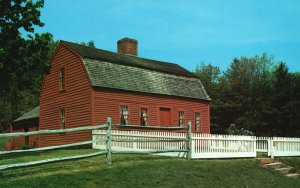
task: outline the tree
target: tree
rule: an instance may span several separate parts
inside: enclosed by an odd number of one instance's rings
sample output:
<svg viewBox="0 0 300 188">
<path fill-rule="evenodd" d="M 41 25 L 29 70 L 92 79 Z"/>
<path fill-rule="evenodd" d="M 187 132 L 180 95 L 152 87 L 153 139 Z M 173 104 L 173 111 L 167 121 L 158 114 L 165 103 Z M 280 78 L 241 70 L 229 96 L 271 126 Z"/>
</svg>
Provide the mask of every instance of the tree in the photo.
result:
<svg viewBox="0 0 300 188">
<path fill-rule="evenodd" d="M 262 54 L 261 56 L 256 56 L 252 58 L 241 57 L 240 59 L 234 59 L 230 67 L 224 75 L 225 79 L 226 91 L 227 95 L 226 97 L 228 102 L 227 106 L 231 107 L 231 123 L 235 123 L 236 125 L 248 130 L 255 132 L 257 134 L 262 130 L 264 123 L 263 119 L 261 115 L 263 110 L 268 106 L 271 100 L 272 92 L 272 71 L 274 63 L 272 57 L 270 57 L 266 54 Z"/>
<path fill-rule="evenodd" d="M 293 96 L 293 88 L 292 77 L 290 73 L 288 72 L 288 68 L 285 63 L 281 62 L 279 64 L 273 73 L 274 78 L 273 85 L 273 91 L 272 100 L 268 109 L 266 112 L 267 117 L 264 119 L 267 119 L 269 124 L 268 128 L 272 135 L 279 136 L 291 136 L 292 132 L 292 122 Z"/>
<path fill-rule="evenodd" d="M 44 25 L 40 20 L 40 10 L 44 4 L 43 0 L 32 1 L 20 0 L 1 0 L 0 3 L 0 79 L 0 103 L 2 112 L 0 112 L 0 123 L 3 125 L 11 121 L 18 116 L 25 110 L 29 110 L 21 107 L 19 102 L 22 96 L 28 96 L 23 93 L 31 93 L 37 97 L 43 73 L 49 69 L 47 62 L 48 53 L 50 45 L 52 42 L 52 35 L 49 33 L 38 34 L 33 31 L 36 26 L 41 27 Z M 37 98 L 34 103 L 37 105 Z M 19 32 L 24 29 L 24 33 Z"/>
<path fill-rule="evenodd" d="M 195 72 L 194 72 L 196 76 L 198 76 L 206 90 L 208 94 L 212 100 L 210 106 L 211 104 L 211 131 L 217 133 L 224 133 L 225 128 L 222 127 L 222 123 L 224 119 L 222 119 L 222 112 L 223 108 L 222 103 L 220 100 L 220 81 L 222 77 L 219 67 L 214 66 L 210 64 L 206 65 L 203 61 L 200 65 L 197 65 Z"/>
<path fill-rule="evenodd" d="M 212 99 L 211 106 L 211 129 L 212 133 L 249 134 L 268 136 L 300 136 L 300 73 L 289 73 L 288 68 L 284 62 L 274 62 L 273 57 L 266 54 L 249 58 L 243 57 L 234 59 L 229 67 L 222 75 L 217 67 L 215 67 L 210 64 L 206 65 L 204 63 L 196 67 L 195 73 L 200 79 Z"/>
<path fill-rule="evenodd" d="M 93 40 L 92 40 L 88 42 L 81 42 L 80 44 L 88 47 L 95 48 L 95 45 Z"/>
<path fill-rule="evenodd" d="M 203 62 L 199 65 L 197 65 L 195 72 L 196 75 L 198 76 L 205 88 L 210 97 L 214 99 L 215 98 L 215 94 L 217 94 L 216 89 L 217 91 L 218 84 L 220 80 L 221 72 L 219 68 L 220 67 L 212 66 L 211 64 L 205 65 L 205 63 Z"/>
<path fill-rule="evenodd" d="M 228 69 L 221 75 L 219 68 L 211 65 L 202 64 L 196 68 L 195 74 L 199 77 L 212 99 L 211 106 L 211 126 L 213 133 L 227 133 L 226 129 L 228 129 L 230 124 L 235 124 L 237 129 L 251 131 L 258 134 L 264 127 L 264 120 L 262 116 L 263 110 L 267 108 L 271 102 L 272 88 L 272 82 L 273 58 L 263 53 L 261 56 L 257 56 L 250 58 L 242 57 L 239 59 L 235 58 Z"/>
<path fill-rule="evenodd" d="M 296 73 L 291 73 L 291 83 L 292 87 L 291 96 L 291 113 L 290 132 L 291 136 L 298 137 L 300 136 L 300 73 L 298 72 Z"/>
</svg>

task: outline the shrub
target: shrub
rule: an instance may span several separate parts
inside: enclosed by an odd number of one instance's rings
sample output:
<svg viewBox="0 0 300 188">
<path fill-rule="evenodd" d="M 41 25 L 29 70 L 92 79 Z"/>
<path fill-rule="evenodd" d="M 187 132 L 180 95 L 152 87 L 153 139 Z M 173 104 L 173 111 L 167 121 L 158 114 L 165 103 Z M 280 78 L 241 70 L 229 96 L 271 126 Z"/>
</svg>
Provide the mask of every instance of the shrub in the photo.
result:
<svg viewBox="0 0 300 188">
<path fill-rule="evenodd" d="M 25 145 L 22 145 L 21 149 L 24 150 L 31 149 L 35 148 L 35 144 L 33 145 L 29 145 L 23 144 Z"/>
<path fill-rule="evenodd" d="M 6 150 L 6 142 L 10 141 L 12 140 L 8 137 L 0 137 L 0 151 L 2 151 Z"/>
<path fill-rule="evenodd" d="M 243 128 L 239 127 L 234 124 L 231 124 L 230 127 L 229 126 L 226 130 L 226 133 L 230 135 L 240 135 L 253 136 L 254 134 L 253 132 L 246 130 Z"/>
</svg>

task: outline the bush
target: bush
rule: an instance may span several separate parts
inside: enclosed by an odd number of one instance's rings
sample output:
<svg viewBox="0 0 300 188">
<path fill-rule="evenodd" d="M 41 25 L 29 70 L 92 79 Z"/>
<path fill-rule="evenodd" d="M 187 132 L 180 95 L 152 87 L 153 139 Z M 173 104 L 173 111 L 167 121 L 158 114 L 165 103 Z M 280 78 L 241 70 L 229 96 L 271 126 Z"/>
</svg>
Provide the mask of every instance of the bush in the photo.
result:
<svg viewBox="0 0 300 188">
<path fill-rule="evenodd" d="M 240 135 L 253 136 L 254 134 L 253 132 L 246 130 L 243 128 L 241 128 L 235 125 L 236 124 L 232 124 L 226 129 L 226 133 L 230 135 Z"/>
<path fill-rule="evenodd" d="M 0 137 L 0 151 L 5 151 L 6 149 L 6 142 L 10 141 L 10 138 L 6 137 Z"/>
<path fill-rule="evenodd" d="M 31 149 L 35 148 L 35 144 L 33 145 L 29 145 L 23 144 L 25 145 L 22 145 L 21 149 L 24 150 Z"/>
</svg>

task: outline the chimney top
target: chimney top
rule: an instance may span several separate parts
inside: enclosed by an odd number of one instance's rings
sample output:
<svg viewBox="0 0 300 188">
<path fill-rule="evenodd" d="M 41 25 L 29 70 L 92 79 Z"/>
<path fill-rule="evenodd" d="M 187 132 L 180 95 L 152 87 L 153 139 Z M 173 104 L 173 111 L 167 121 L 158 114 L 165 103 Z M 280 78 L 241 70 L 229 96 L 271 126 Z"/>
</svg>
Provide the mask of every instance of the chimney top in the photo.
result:
<svg viewBox="0 0 300 188">
<path fill-rule="evenodd" d="M 138 48 L 138 42 L 137 40 L 125 37 L 125 38 L 118 40 L 117 44 L 118 46 L 118 53 L 123 54 L 127 54 L 137 56 Z"/>
</svg>

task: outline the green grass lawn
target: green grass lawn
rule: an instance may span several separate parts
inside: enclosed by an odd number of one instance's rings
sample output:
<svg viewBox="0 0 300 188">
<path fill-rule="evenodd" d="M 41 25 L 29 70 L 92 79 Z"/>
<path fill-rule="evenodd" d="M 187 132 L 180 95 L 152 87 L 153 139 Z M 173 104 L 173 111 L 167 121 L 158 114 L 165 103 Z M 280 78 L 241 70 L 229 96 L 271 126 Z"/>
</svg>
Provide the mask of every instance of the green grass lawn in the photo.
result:
<svg viewBox="0 0 300 188">
<path fill-rule="evenodd" d="M 253 159 L 210 160 L 188 160 L 176 158 L 148 155 L 121 154 L 113 154 L 113 161 L 112 165 L 108 165 L 105 160 L 105 156 L 101 156 L 78 160 L 53 163 L 29 167 L 0 171 L 0 187 L 114 187 L 196 187 L 292 187 L 299 187 L 300 180 L 290 179 L 283 176 L 258 167 L 257 162 Z M 83 154 L 96 151 L 89 149 L 74 149 L 72 150 L 60 150 L 35 153 L 19 154 L 15 154 L 0 156 L 0 165 L 7 164 L 10 162 L 22 162 L 43 159 L 53 157 Z"/>
<path fill-rule="evenodd" d="M 300 157 L 282 157 L 278 158 L 279 160 L 285 163 L 290 165 L 290 166 L 294 167 L 296 172 L 300 173 Z"/>
</svg>

